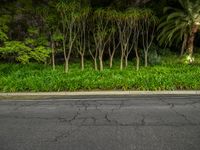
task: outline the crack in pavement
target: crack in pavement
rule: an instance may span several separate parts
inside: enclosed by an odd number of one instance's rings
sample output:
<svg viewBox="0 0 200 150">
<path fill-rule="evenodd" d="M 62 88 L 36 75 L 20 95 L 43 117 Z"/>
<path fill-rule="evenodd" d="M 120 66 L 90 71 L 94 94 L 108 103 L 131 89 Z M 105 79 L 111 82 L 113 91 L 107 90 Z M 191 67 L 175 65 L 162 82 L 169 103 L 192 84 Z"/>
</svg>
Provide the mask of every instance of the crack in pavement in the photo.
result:
<svg viewBox="0 0 200 150">
<path fill-rule="evenodd" d="M 120 123 L 116 120 L 115 119 L 113 120 L 109 118 L 108 113 L 106 113 L 104 119 L 105 117 L 105 119 L 108 123 L 116 125 L 120 125 Z"/>
<path fill-rule="evenodd" d="M 52 142 L 57 142 L 55 143 L 59 142 L 64 139 L 68 138 L 74 133 L 79 131 L 82 126 L 84 126 L 84 124 L 86 120 L 86 118 L 85 118 L 83 119 L 82 120 L 82 121 L 80 125 L 75 126 L 71 124 L 71 127 L 75 127 L 75 129 L 71 130 L 68 131 L 63 133 L 59 134 L 53 138 Z M 76 118 L 75 116 L 74 118 Z"/>
<path fill-rule="evenodd" d="M 73 129 L 75 130 L 70 130 L 64 133 L 62 133 L 54 137 L 54 140 L 53 138 L 52 142 L 58 142 L 62 140 L 67 138 L 77 131 L 79 129 Z"/>
<path fill-rule="evenodd" d="M 2 115 L 1 118 L 5 118 L 24 119 L 32 119 L 53 120 L 59 120 L 59 122 L 64 123 L 68 123 L 72 125 L 76 125 L 77 122 L 74 123 L 74 121 L 83 121 L 80 123 L 83 125 L 89 125 L 93 126 L 97 125 L 97 121 L 100 119 L 105 120 L 99 125 L 106 125 L 127 126 L 131 125 L 136 126 L 145 126 L 151 124 L 146 122 L 147 115 L 145 114 L 139 114 L 137 115 L 141 116 L 141 120 L 135 122 L 125 123 L 122 121 L 121 123 L 119 119 L 116 119 L 112 117 L 113 113 L 117 112 L 126 108 L 125 105 L 126 103 L 126 106 L 130 106 L 125 102 L 129 102 L 131 100 L 125 101 L 127 100 L 123 100 L 119 101 L 113 101 L 108 103 L 104 103 L 104 101 L 77 101 L 64 103 L 63 105 L 69 105 L 74 108 L 72 109 L 77 109 L 77 112 L 74 113 L 70 119 L 65 117 L 49 117 L 21 116 L 6 116 Z M 185 106 L 189 105 L 194 106 L 195 104 L 199 104 L 200 100 L 189 100 L 192 102 L 178 103 L 171 103 L 161 97 L 160 98 L 156 100 L 158 100 L 162 101 L 165 105 L 169 106 L 170 111 L 171 110 L 177 115 L 183 118 L 189 124 L 194 125 L 198 125 L 198 123 L 193 123 L 185 114 L 181 113 L 176 110 L 176 106 Z M 25 107 L 34 106 L 41 102 L 37 102 L 29 104 L 24 104 L 17 107 Z M 95 117 L 95 114 L 92 114 L 92 110 L 96 110 L 103 116 L 99 118 Z M 82 113 L 87 112 L 91 109 L 91 114 L 87 114 L 85 115 L 87 116 L 81 117 Z M 164 125 L 166 121 L 163 121 L 161 117 L 159 120 L 161 122 L 160 125 Z M 110 106 L 107 108 L 103 107 L 105 106 Z M 157 122 L 156 121 L 155 123 L 151 125 L 157 124 Z M 134 104 L 130 104 L 133 105 L 134 107 Z"/>
<path fill-rule="evenodd" d="M 145 115 L 142 115 L 143 117 L 141 121 L 141 125 L 144 126 L 145 126 L 146 122 L 145 121 Z"/>
<path fill-rule="evenodd" d="M 189 119 L 188 119 L 186 115 L 179 112 L 175 110 L 175 108 L 176 104 L 167 102 L 165 100 L 161 99 L 160 98 L 161 101 L 171 107 L 169 107 L 171 111 L 172 110 L 174 113 L 175 111 L 175 114 L 182 117 L 183 119 L 184 117 L 184 120 L 191 124 L 193 124 L 193 122 Z M 185 102 L 187 103 L 183 103 L 182 106 L 191 105 L 195 104 L 195 102 L 191 103 Z"/>
<path fill-rule="evenodd" d="M 78 110 L 78 113 L 77 111 L 71 119 L 68 119 L 60 117 L 57 119 L 61 122 L 66 122 L 71 124 L 74 120 L 75 121 L 80 114 Z"/>
</svg>

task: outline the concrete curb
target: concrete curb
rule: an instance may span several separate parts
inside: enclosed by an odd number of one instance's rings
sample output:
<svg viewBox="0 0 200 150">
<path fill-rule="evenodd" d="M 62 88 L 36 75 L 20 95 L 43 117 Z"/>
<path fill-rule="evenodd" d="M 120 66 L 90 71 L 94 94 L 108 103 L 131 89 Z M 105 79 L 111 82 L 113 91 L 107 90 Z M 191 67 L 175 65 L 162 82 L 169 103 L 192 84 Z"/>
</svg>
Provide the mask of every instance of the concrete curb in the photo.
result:
<svg viewBox="0 0 200 150">
<path fill-rule="evenodd" d="M 34 93 L 30 92 L 24 93 L 26 92 L 20 93 L 0 93 L 0 97 L 15 96 L 87 96 L 104 95 L 138 95 L 200 95 L 200 91 L 89 91 L 87 92 L 36 92 Z"/>
</svg>

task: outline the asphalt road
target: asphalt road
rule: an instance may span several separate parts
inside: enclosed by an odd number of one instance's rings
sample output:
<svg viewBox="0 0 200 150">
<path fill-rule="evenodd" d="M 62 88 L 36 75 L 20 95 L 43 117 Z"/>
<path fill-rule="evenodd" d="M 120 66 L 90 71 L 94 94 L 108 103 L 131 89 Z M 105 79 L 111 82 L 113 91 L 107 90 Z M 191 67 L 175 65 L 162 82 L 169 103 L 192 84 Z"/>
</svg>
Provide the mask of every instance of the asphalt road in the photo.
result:
<svg viewBox="0 0 200 150">
<path fill-rule="evenodd" d="M 200 96 L 196 95 L 174 96 L 149 96 L 100 96 L 64 97 L 33 101 L 0 101 L 0 150 L 200 150 Z"/>
</svg>

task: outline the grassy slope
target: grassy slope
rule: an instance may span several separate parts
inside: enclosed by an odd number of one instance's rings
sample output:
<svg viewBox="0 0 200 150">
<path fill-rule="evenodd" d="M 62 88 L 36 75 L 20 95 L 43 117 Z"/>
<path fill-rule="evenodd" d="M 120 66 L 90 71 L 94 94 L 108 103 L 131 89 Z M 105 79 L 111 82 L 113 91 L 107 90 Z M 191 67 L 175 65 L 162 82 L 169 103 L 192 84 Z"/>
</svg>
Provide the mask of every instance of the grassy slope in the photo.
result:
<svg viewBox="0 0 200 150">
<path fill-rule="evenodd" d="M 180 90 L 184 89 L 191 90 L 197 89 L 200 90 L 200 64 L 190 65 L 185 65 L 174 61 L 177 57 L 171 58 L 163 59 L 163 63 L 159 65 L 153 66 L 146 68 L 142 67 L 138 72 L 134 69 L 133 64 L 130 64 L 128 68 L 122 71 L 119 70 L 119 64 L 115 65 L 113 69 L 106 68 L 103 72 L 94 71 L 91 64 L 87 63 L 85 71 L 80 71 L 79 64 L 70 64 L 70 71 L 67 75 L 63 71 L 63 66 L 57 66 L 56 71 L 52 71 L 50 66 L 41 65 L 35 64 L 24 65 L 14 64 L 0 64 L 0 91 L 3 92 L 35 91 L 65 91 L 88 90 L 127 90 Z"/>
</svg>

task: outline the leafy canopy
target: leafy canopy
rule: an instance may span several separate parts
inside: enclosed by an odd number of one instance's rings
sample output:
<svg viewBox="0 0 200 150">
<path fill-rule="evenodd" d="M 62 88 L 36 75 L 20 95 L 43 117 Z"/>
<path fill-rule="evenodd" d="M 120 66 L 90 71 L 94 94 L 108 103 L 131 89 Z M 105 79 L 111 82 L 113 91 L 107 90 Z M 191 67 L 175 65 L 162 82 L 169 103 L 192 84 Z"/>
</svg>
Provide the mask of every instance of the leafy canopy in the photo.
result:
<svg viewBox="0 0 200 150">
<path fill-rule="evenodd" d="M 157 38 L 159 41 L 161 45 L 167 44 L 170 45 L 174 42 L 178 44 L 178 43 L 182 41 L 184 37 L 184 34 L 190 34 L 192 31 L 194 25 L 200 26 L 200 1 L 198 0 L 193 1 L 187 0 L 179 0 L 180 6 L 180 8 L 178 8 L 168 7 L 164 8 L 164 12 L 165 16 L 161 19 L 161 23 L 158 28 L 159 34 Z"/>
</svg>

